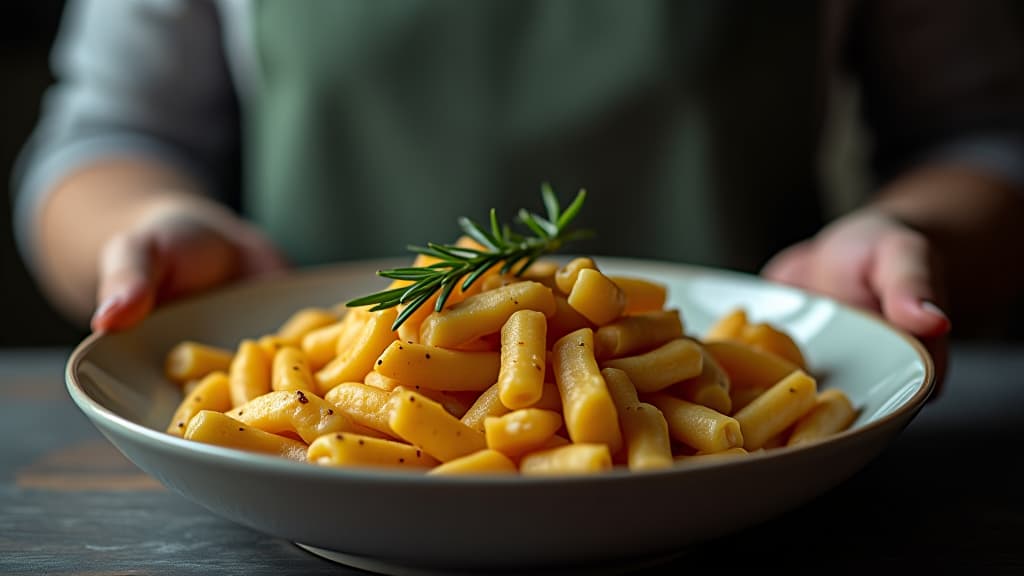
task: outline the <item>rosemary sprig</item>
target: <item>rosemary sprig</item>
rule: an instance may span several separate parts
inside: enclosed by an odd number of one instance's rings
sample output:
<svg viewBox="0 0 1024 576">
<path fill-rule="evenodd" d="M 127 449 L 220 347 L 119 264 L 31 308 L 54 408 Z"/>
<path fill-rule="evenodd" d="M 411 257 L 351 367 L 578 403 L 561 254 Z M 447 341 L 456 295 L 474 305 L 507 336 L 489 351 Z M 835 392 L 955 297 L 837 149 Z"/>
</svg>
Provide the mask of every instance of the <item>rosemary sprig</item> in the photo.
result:
<svg viewBox="0 0 1024 576">
<path fill-rule="evenodd" d="M 588 231 L 578 230 L 567 231 L 568 226 L 578 214 L 585 201 L 586 193 L 582 188 L 574 200 L 563 210 L 550 186 L 546 182 L 541 188 L 546 217 L 520 208 L 517 218 L 533 235 L 526 235 L 515 232 L 509 225 L 499 223 L 495 209 L 490 209 L 489 226 L 485 227 L 464 216 L 457 221 L 465 233 L 483 246 L 483 250 L 447 244 L 429 243 L 425 246 L 407 246 L 411 252 L 430 256 L 440 261 L 421 267 L 406 267 L 377 271 L 378 276 L 391 279 L 409 281 L 409 285 L 382 291 L 349 301 L 345 305 L 351 307 L 372 306 L 371 312 L 405 304 L 391 327 L 395 331 L 412 314 L 439 291 L 434 310 L 441 311 L 455 287 L 461 284 L 462 290 L 466 290 L 488 270 L 499 264 L 502 275 L 511 271 L 518 277 L 541 256 L 558 250 L 566 243 L 589 235 Z"/>
</svg>

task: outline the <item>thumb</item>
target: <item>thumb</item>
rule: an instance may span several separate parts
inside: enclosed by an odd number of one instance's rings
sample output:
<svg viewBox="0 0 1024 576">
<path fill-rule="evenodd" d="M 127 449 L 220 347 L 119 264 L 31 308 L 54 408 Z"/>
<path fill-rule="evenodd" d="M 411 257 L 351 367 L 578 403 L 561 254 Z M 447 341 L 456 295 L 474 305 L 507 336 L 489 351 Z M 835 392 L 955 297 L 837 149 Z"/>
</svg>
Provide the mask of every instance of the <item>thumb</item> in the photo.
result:
<svg viewBox="0 0 1024 576">
<path fill-rule="evenodd" d="M 910 230 L 888 231 L 879 241 L 869 279 L 873 291 L 878 295 L 884 316 L 896 325 L 920 337 L 936 337 L 948 333 L 951 327 L 950 320 L 937 305 L 928 243 L 924 236 Z"/>
<path fill-rule="evenodd" d="M 111 239 L 104 248 L 100 260 L 100 273 L 98 293 L 99 304 L 91 320 L 92 329 L 99 332 L 125 329 L 137 323 L 147 316 L 155 305 L 157 288 L 163 273 L 155 243 L 148 235 L 121 234 Z"/>
</svg>

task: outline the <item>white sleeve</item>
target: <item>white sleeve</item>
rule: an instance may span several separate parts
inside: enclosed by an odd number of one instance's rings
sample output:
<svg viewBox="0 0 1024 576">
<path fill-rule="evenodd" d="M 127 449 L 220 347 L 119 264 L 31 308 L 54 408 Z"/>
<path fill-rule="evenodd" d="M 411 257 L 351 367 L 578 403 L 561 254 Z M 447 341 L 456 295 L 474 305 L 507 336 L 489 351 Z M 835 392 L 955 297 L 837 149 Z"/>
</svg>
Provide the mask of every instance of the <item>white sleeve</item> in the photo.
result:
<svg viewBox="0 0 1024 576">
<path fill-rule="evenodd" d="M 218 10 L 209 0 L 77 0 L 67 4 L 52 55 L 52 65 L 57 82 L 45 93 L 40 120 L 16 163 L 13 180 L 15 195 L 15 231 L 22 254 L 31 265 L 35 258 L 32 237 L 46 194 L 70 172 L 108 157 L 142 156 L 158 159 L 188 173 L 205 187 L 205 192 L 217 194 L 219 184 L 225 180 L 224 167 L 234 168 L 238 142 L 238 109 L 225 59 Z"/>
</svg>

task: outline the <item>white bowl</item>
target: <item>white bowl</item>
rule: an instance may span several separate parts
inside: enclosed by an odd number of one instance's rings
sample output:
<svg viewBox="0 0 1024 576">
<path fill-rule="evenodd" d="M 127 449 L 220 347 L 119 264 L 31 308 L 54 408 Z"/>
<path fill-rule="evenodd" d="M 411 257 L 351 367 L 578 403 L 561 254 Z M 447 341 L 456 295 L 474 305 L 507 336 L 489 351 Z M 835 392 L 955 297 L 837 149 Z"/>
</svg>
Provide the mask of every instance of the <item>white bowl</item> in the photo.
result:
<svg viewBox="0 0 1024 576">
<path fill-rule="evenodd" d="M 162 433 L 182 395 L 162 374 L 163 356 L 172 345 L 187 338 L 232 348 L 242 338 L 270 333 L 292 312 L 304 306 L 327 306 L 380 288 L 384 282 L 372 273 L 394 261 L 351 263 L 233 287 L 161 309 L 136 329 L 116 334 L 89 336 L 72 354 L 65 373 L 70 394 L 85 414 L 134 463 L 178 493 L 235 522 L 296 542 L 355 566 L 395 573 L 430 571 L 632 566 L 678 552 L 688 546 L 758 523 L 805 503 L 855 473 L 879 453 L 914 417 L 934 388 L 932 361 L 917 341 L 870 315 L 815 296 L 736 273 L 657 262 L 603 258 L 597 261 L 606 272 L 651 278 L 669 285 L 669 304 L 681 309 L 688 334 L 701 335 L 710 323 L 736 306 L 745 306 L 753 320 L 773 322 L 789 331 L 801 345 L 821 387 L 839 387 L 847 393 L 861 412 L 851 429 L 819 443 L 736 458 L 681 465 L 669 471 L 639 473 L 617 470 L 600 476 L 555 478 L 442 478 L 371 469 L 331 469 L 187 441 Z"/>
</svg>

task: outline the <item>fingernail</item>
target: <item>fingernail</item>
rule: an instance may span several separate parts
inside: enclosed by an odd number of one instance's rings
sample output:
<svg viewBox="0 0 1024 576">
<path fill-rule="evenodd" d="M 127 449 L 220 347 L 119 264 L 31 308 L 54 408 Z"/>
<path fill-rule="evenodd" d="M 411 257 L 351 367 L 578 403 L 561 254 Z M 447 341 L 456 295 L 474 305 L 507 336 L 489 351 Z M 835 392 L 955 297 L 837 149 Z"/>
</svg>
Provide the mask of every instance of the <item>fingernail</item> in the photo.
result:
<svg viewBox="0 0 1024 576">
<path fill-rule="evenodd" d="M 109 297 L 100 304 L 92 315 L 91 324 L 94 330 L 97 330 L 101 328 L 97 324 L 98 321 L 103 319 L 111 310 L 121 305 L 124 299 L 121 295 Z"/>
<path fill-rule="evenodd" d="M 948 320 L 948 317 L 944 311 L 940 309 L 937 305 L 930 301 L 921 301 L 921 308 L 932 314 L 943 318 Z"/>
</svg>

